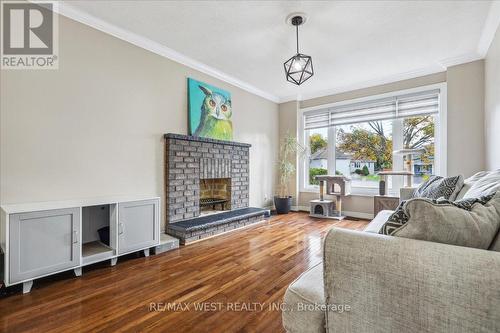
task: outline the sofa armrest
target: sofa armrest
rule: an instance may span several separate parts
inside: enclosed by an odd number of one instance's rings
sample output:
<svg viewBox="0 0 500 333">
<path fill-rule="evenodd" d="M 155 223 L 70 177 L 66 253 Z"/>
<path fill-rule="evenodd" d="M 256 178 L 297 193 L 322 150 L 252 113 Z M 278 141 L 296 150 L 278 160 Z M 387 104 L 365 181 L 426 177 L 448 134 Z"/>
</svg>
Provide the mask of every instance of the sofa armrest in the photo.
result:
<svg viewBox="0 0 500 333">
<path fill-rule="evenodd" d="M 400 202 L 404 200 L 407 200 L 412 198 L 413 194 L 417 188 L 413 187 L 401 187 L 400 190 Z"/>
<path fill-rule="evenodd" d="M 448 245 L 430 242 L 335 228 L 326 235 L 324 246 L 324 274 L 326 303 L 333 306 L 350 305 L 351 311 L 341 313 L 327 309 L 326 316 L 327 332 L 498 332 L 500 328 L 500 253 L 496 252 Z"/>
</svg>

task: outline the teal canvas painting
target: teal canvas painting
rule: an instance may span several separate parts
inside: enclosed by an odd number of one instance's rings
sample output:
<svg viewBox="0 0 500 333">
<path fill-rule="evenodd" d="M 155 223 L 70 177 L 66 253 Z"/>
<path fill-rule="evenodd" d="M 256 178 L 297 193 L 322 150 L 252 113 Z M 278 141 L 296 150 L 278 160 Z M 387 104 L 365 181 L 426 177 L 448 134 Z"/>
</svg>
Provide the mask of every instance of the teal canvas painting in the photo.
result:
<svg viewBox="0 0 500 333">
<path fill-rule="evenodd" d="M 228 141 L 233 140 L 231 96 L 230 93 L 224 90 L 188 77 L 188 101 L 189 123 L 189 135 Z"/>
</svg>

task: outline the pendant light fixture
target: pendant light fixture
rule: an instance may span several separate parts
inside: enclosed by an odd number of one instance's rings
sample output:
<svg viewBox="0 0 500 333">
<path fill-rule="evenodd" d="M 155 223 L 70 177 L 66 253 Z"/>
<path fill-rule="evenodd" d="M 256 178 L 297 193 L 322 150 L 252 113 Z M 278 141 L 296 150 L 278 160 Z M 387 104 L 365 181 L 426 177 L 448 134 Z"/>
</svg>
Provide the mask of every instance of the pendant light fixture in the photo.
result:
<svg viewBox="0 0 500 333">
<path fill-rule="evenodd" d="M 284 68 L 286 75 L 286 80 L 297 85 L 300 85 L 314 75 L 313 67 L 312 62 L 312 57 L 299 52 L 299 34 L 298 30 L 299 26 L 305 23 L 305 16 L 301 14 L 291 14 L 287 19 L 296 29 L 296 51 L 298 52 L 284 63 Z"/>
</svg>

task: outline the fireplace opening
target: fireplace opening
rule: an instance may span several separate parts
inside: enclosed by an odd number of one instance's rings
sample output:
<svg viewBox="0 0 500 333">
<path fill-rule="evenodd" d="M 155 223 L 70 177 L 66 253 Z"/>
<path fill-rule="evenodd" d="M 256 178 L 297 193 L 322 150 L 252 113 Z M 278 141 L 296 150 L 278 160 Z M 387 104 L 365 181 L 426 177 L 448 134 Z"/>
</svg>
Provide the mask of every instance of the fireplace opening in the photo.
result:
<svg viewBox="0 0 500 333">
<path fill-rule="evenodd" d="M 231 178 L 214 178 L 212 179 L 200 179 L 200 199 L 199 203 L 201 216 L 203 215 L 221 212 L 231 210 Z"/>
</svg>

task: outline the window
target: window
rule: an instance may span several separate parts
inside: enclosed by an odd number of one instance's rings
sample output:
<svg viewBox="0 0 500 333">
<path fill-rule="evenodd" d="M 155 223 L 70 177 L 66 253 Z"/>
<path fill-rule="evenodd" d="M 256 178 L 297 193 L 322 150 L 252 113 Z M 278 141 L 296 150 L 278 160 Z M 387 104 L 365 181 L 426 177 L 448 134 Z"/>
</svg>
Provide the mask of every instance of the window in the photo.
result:
<svg viewBox="0 0 500 333">
<path fill-rule="evenodd" d="M 430 175 L 434 174 L 435 166 L 435 120 L 433 116 L 427 115 L 427 116 L 404 118 L 403 135 L 403 149 L 421 149 L 422 152 L 412 156 L 406 155 L 404 157 L 404 163 L 406 166 L 411 159 L 412 173 L 414 173 L 412 185 L 418 185 L 428 179 Z"/>
<path fill-rule="evenodd" d="M 309 153 L 308 164 L 308 174 L 307 185 L 318 185 L 318 181 L 313 178 L 318 175 L 324 175 L 328 174 L 328 128 L 321 128 L 319 129 L 313 129 L 307 131 L 307 144 Z"/>
<path fill-rule="evenodd" d="M 333 174 L 349 176 L 352 180 L 352 193 L 357 194 L 377 194 L 380 177 L 378 173 L 382 171 L 393 171 L 410 170 L 415 174 L 411 177 L 412 186 L 418 185 L 427 179 L 431 174 L 442 174 L 445 169 L 443 151 L 438 144 L 446 141 L 439 139 L 445 137 L 443 124 L 439 121 L 445 111 L 445 103 L 439 103 L 446 93 L 444 84 L 426 87 L 339 103 L 303 111 L 302 135 L 310 151 L 301 169 L 301 190 L 317 190 L 317 182 L 314 177 L 321 174 Z M 388 182 L 390 192 L 397 193 L 400 187 L 407 185 L 406 177 L 398 176 L 390 176 Z M 411 148 L 411 155 L 407 152 Z"/>
<path fill-rule="evenodd" d="M 351 186 L 356 187 L 369 187 L 378 188 L 378 183 L 380 179 L 377 173 L 382 170 L 392 169 L 392 121 L 375 121 L 373 122 L 367 122 L 336 126 L 335 129 L 335 173 L 339 175 L 344 175 L 348 176 L 352 179 Z"/>
</svg>

